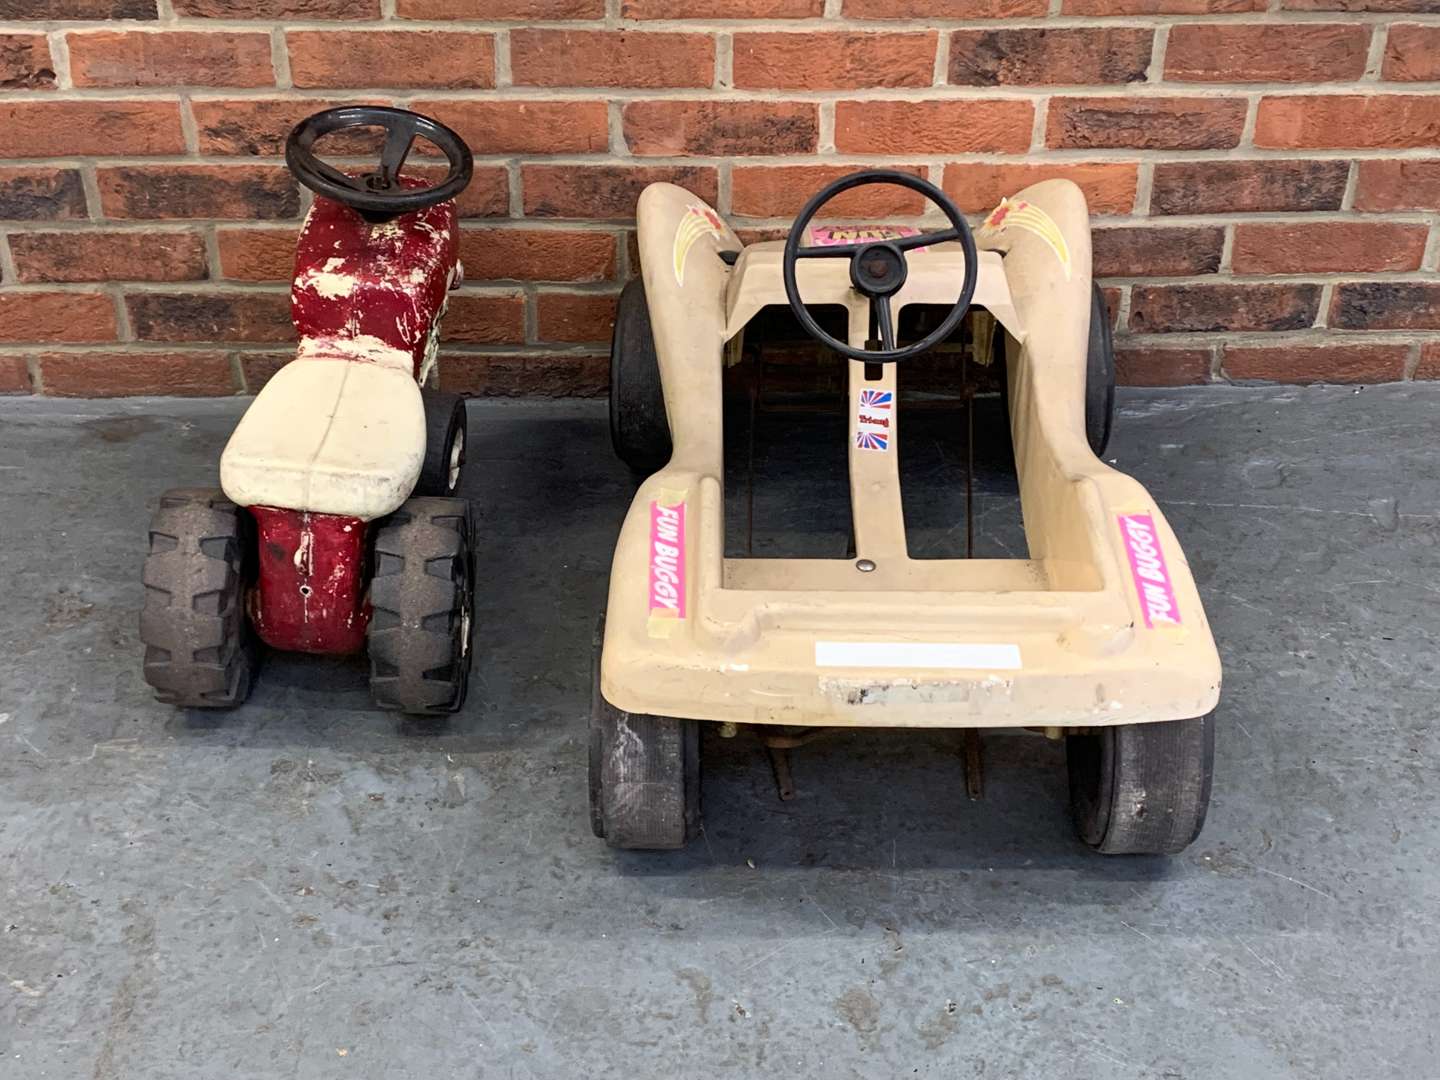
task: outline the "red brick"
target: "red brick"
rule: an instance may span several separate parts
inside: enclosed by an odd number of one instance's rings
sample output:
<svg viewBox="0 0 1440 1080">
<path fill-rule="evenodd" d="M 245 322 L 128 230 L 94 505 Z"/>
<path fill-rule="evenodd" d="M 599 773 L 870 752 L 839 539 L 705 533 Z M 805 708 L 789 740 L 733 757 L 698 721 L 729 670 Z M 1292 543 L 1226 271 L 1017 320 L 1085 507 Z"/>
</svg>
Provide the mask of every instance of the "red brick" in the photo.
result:
<svg viewBox="0 0 1440 1080">
<path fill-rule="evenodd" d="M 1364 211 L 1409 210 L 1433 210 L 1440 205 L 1440 159 L 1420 160 L 1360 161 L 1354 207 Z"/>
<path fill-rule="evenodd" d="M 1262 24 L 1196 24 L 1171 27 L 1166 53 L 1165 77 L 1172 80 L 1225 83 L 1354 81 L 1364 73 L 1371 34 L 1370 26 L 1347 24 L 1302 24 L 1290 25 Z"/>
<path fill-rule="evenodd" d="M 207 342 L 214 341 L 256 343 L 288 341 L 294 339 L 288 293 L 250 290 L 170 293 L 131 293 L 126 296 L 127 311 L 136 336 L 140 341 L 182 342 Z"/>
<path fill-rule="evenodd" d="M 640 193 L 652 182 L 669 182 L 683 187 L 713 206 L 717 198 L 717 175 L 713 167 L 589 165 L 525 165 L 521 173 L 525 216 L 613 219 L 632 219 Z"/>
<path fill-rule="evenodd" d="M 492 88 L 495 84 L 495 47 L 493 35 L 468 31 L 400 30 L 368 30 L 364 31 L 288 31 L 286 37 L 293 85 L 303 89 L 348 87 L 443 88 Z"/>
<path fill-rule="evenodd" d="M 605 15 L 605 0 L 397 0 L 397 15 L 402 18 L 443 20 L 454 19 L 485 21 L 518 21 L 599 19 Z"/>
<path fill-rule="evenodd" d="M 594 352 L 472 354 L 449 352 L 441 362 L 441 388 L 448 391 L 487 397 L 598 397 L 607 393 L 609 384 L 608 354 Z"/>
<path fill-rule="evenodd" d="M 1046 132 L 1046 145 L 1055 148 L 1131 148 L 1189 150 L 1229 148 L 1238 145 L 1246 114 L 1246 102 L 1240 99 L 1194 97 L 1176 98 L 1136 98 L 1124 97 L 1084 98 L 1054 97 L 1050 101 Z"/>
<path fill-rule="evenodd" d="M 1089 28 L 974 30 L 957 31 L 951 36 L 949 82 L 958 85 L 1074 85 L 1143 82 L 1151 59 L 1153 33 L 1148 29 L 1099 27 Z"/>
<path fill-rule="evenodd" d="M 377 18 L 380 14 L 379 0 L 172 0 L 172 5 L 177 15 L 183 16 L 238 20 L 324 20 L 329 19 L 350 21 Z"/>
<path fill-rule="evenodd" d="M 1312 325 L 1318 310 L 1320 285 L 1250 283 L 1246 284 L 1164 285 L 1138 285 L 1132 288 L 1129 327 L 1133 333 L 1232 331 L 1277 331 L 1303 329 Z"/>
<path fill-rule="evenodd" d="M 732 176 L 731 203 L 734 214 L 752 217 L 794 217 L 811 197 L 829 183 L 865 167 L 858 165 L 794 165 L 779 166 L 735 167 Z M 917 215 L 924 212 L 927 202 L 921 193 L 893 185 L 868 185 L 842 194 L 827 204 L 821 213 L 823 217 L 866 218 L 870 219 Z M 888 166 L 913 175 L 925 176 L 925 168 Z"/>
<path fill-rule="evenodd" d="M 1396 24 L 1389 28 L 1382 69 L 1383 79 L 1398 81 L 1440 81 L 1440 26 L 1407 24 Z"/>
<path fill-rule="evenodd" d="M 226 218 L 250 220 L 295 218 L 299 213 L 299 189 L 287 170 L 280 166 L 204 165 L 175 164 L 146 166 L 102 167 L 96 170 L 103 212 L 108 217 L 150 219 Z"/>
<path fill-rule="evenodd" d="M 893 155 L 951 153 L 1019 153 L 1030 147 L 1033 124 L 1033 104 L 1022 100 L 934 100 L 928 101 L 883 100 L 877 101 L 843 101 L 836 103 L 835 141 L 838 152 Z"/>
<path fill-rule="evenodd" d="M 14 233 L 9 240 L 19 282 L 29 283 L 111 281 L 183 281 L 204 279 L 208 274 L 203 239 L 195 232 L 73 231 Z"/>
<path fill-rule="evenodd" d="M 48 89 L 55 87 L 55 73 L 46 36 L 42 34 L 0 34 L 0 90 L 25 90 Z"/>
<path fill-rule="evenodd" d="M 242 351 L 235 354 L 239 362 L 243 381 L 242 392 L 249 394 L 256 394 L 278 370 L 295 357 L 293 352 Z"/>
<path fill-rule="evenodd" d="M 0 220 L 63 220 L 84 219 L 88 214 L 84 190 L 79 172 L 74 169 L 31 167 L 0 168 Z"/>
<path fill-rule="evenodd" d="M 1282 0 L 1281 8 L 1289 10 L 1316 11 L 1377 12 L 1386 13 L 1400 12 L 1407 13 L 1440 13 L 1440 0 Z"/>
<path fill-rule="evenodd" d="M 522 293 L 478 293 L 458 292 L 450 295 L 448 314 L 442 324 L 442 341 L 490 345 L 523 343 L 525 339 L 524 320 L 525 299 Z"/>
<path fill-rule="evenodd" d="M 135 395 L 199 396 L 229 395 L 235 392 L 233 371 L 224 353 L 210 352 L 151 353 L 110 351 L 100 352 L 42 354 L 39 360 L 44 391 L 47 395 L 67 397 L 113 397 Z"/>
<path fill-rule="evenodd" d="M 462 219 L 502 217 L 509 217 L 509 180 L 508 173 L 504 166 L 476 166 L 469 185 L 456 199 L 457 212 Z M 438 181 L 447 170 L 438 167 L 431 169 L 406 167 L 406 175 L 431 176 Z"/>
<path fill-rule="evenodd" d="M 938 34 L 934 32 L 910 33 L 832 32 L 807 33 L 773 32 L 737 33 L 733 38 L 732 84 L 738 88 L 823 90 L 880 87 L 923 87 L 932 85 Z"/>
<path fill-rule="evenodd" d="M 1231 266 L 1235 273 L 1285 274 L 1304 273 L 1354 273 L 1416 270 L 1420 267 L 1430 228 L 1422 224 L 1335 222 L 1270 224 L 1242 222 L 1236 224 Z"/>
<path fill-rule="evenodd" d="M 73 83 L 78 87 L 162 87 L 182 85 L 245 87 L 273 85 L 275 80 L 269 34 L 208 31 L 99 31 L 72 32 L 66 35 Z"/>
<path fill-rule="evenodd" d="M 249 281 L 290 281 L 293 276 L 298 227 L 280 228 L 224 228 L 216 230 L 221 276 L 226 279 Z"/>
<path fill-rule="evenodd" d="M 1161 162 L 1154 167 L 1151 201 L 1152 214 L 1225 214 L 1247 212 L 1323 211 L 1340 209 L 1351 165 L 1343 160 L 1305 161 L 1256 161 Z"/>
<path fill-rule="evenodd" d="M 716 157 L 814 153 L 818 140 L 818 109 L 814 103 L 716 100 L 636 101 L 623 108 L 624 137 L 632 153 L 638 156 L 672 156 L 699 155 Z"/>
<path fill-rule="evenodd" d="M 456 100 L 431 100 L 415 101 L 412 108 L 455 129 L 477 155 L 512 154 L 605 153 L 609 146 L 608 117 L 604 101 Z"/>
<path fill-rule="evenodd" d="M 0 359 L 0 394 L 28 394 L 32 392 L 32 381 L 25 356 L 2 355 Z"/>
<path fill-rule="evenodd" d="M 74 291 L 26 292 L 0 291 L 0 342 L 89 342 L 114 341 L 117 333 L 114 303 L 109 295 Z"/>
<path fill-rule="evenodd" d="M 1358 96 L 1334 95 L 1267 97 L 1260 102 L 1254 138 L 1256 146 L 1280 148 L 1305 147 L 1328 148 L 1382 148 L 1433 147 L 1440 142 L 1440 95 L 1410 95 L 1390 94 Z"/>
<path fill-rule="evenodd" d="M 1187 15 L 1241 13 L 1266 10 L 1267 0 L 1063 0 L 1062 13 L 1068 16 L 1101 16 L 1178 14 Z"/>
<path fill-rule="evenodd" d="M 613 279 L 616 269 L 616 239 L 613 233 L 587 230 L 487 228 L 466 230 L 461 234 L 460 253 L 467 281 L 498 280 L 590 282 Z"/>
<path fill-rule="evenodd" d="M 538 337 L 541 341 L 578 343 L 608 341 L 612 331 L 617 297 L 612 294 L 586 293 L 541 293 L 537 298 L 537 321 Z"/>
<path fill-rule="evenodd" d="M 714 80 L 715 41 L 705 34 L 588 30 L 567 30 L 526 28 L 510 31 L 512 82 L 519 86 L 572 87 L 635 87 L 639 88 L 710 87 Z"/>
<path fill-rule="evenodd" d="M 982 213 L 994 208 L 1002 197 L 1010 197 L 1025 187 L 1045 179 L 1068 178 L 1083 190 L 1091 215 L 1128 214 L 1134 209 L 1139 166 L 1134 163 L 1067 162 L 1063 163 L 972 163 L 950 164 L 945 167 L 943 189 L 966 213 Z"/>
<path fill-rule="evenodd" d="M 157 0 L 7 0 L 2 15 L 7 20 L 116 20 L 120 19 L 153 20 L 157 18 Z"/>
<path fill-rule="evenodd" d="M 1440 330 L 1440 283 L 1431 282 L 1375 283 L 1343 283 L 1336 286 L 1329 316 L 1329 325 L 1335 328 L 1355 330 Z"/>
<path fill-rule="evenodd" d="M 1210 382 L 1211 357 L 1209 351 L 1204 349 L 1119 348 L 1116 352 L 1116 381 L 1122 385 L 1145 386 L 1174 386 L 1197 385 Z"/>
<path fill-rule="evenodd" d="M 1440 379 L 1440 341 L 1435 341 L 1422 344 L 1419 362 L 1413 374 L 1413 378 L 1423 380 L 1435 380 Z"/>
<path fill-rule="evenodd" d="M 1225 347 L 1221 373 L 1233 380 L 1291 383 L 1374 383 L 1402 379 L 1409 351 L 1406 345 L 1347 345 L 1334 346 Z"/>
<path fill-rule="evenodd" d="M 363 101 L 309 98 L 228 98 L 193 100 L 191 106 L 196 122 L 200 153 L 209 155 L 282 156 L 287 135 L 300 121 L 311 114 L 343 104 L 389 104 L 371 97 Z M 375 129 L 360 129 L 352 134 L 339 133 L 327 136 L 319 144 L 324 153 L 358 156 L 378 152 L 381 141 Z"/>
<path fill-rule="evenodd" d="M 1098 228 L 1092 231 L 1092 273 L 1098 277 L 1127 277 L 1182 276 L 1214 273 L 1219 269 L 1224 241 L 1224 229 L 1219 227 L 1170 228 L 1152 226 Z"/>
<path fill-rule="evenodd" d="M 844 16 L 851 18 L 892 19 L 972 19 L 1038 17 L 1046 15 L 1049 7 L 1048 0 L 844 0 Z"/>
<path fill-rule="evenodd" d="M 123 155 L 141 156 L 185 153 L 178 102 L 153 100 L 116 101 L 89 98 L 85 100 L 0 102 L 0 158 L 69 157 L 88 155 Z"/>
</svg>

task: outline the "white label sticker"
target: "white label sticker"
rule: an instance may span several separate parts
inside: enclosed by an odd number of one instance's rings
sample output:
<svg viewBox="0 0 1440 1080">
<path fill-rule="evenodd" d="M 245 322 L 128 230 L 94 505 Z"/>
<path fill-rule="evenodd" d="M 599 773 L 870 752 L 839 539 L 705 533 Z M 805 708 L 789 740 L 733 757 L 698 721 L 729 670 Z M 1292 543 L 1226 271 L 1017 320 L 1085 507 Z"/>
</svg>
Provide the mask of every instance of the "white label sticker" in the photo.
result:
<svg viewBox="0 0 1440 1080">
<path fill-rule="evenodd" d="M 1015 644 L 962 644 L 944 643 L 815 641 L 815 665 L 821 667 L 960 668 L 1002 670 L 1019 670 L 1022 666 L 1019 646 Z"/>
<path fill-rule="evenodd" d="M 890 448 L 894 411 L 894 394 L 890 391 L 862 389 L 856 400 L 856 444 L 859 449 L 884 452 Z"/>
</svg>

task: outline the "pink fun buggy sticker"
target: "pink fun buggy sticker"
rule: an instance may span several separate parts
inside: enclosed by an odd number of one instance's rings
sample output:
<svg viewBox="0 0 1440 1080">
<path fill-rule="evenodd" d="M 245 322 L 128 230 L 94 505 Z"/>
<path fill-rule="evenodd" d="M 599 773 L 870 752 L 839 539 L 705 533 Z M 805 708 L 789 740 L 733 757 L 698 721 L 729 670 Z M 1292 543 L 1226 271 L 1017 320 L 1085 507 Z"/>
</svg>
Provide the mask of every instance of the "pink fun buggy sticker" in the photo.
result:
<svg viewBox="0 0 1440 1080">
<path fill-rule="evenodd" d="M 1182 622 L 1172 583 L 1153 517 L 1149 512 L 1117 515 L 1136 590 L 1148 628 L 1180 626 Z"/>
<path fill-rule="evenodd" d="M 661 627 L 666 633 L 656 633 L 658 623 L 685 618 L 686 569 L 685 546 L 685 503 L 683 499 L 669 500 L 663 496 L 651 502 L 650 511 L 649 560 L 649 611 L 652 636 L 668 636 L 669 625 Z"/>
<path fill-rule="evenodd" d="M 920 230 L 912 226 L 892 225 L 857 226 L 822 225 L 809 228 L 809 246 L 816 247 L 838 246 L 855 243 L 869 243 L 918 235 Z"/>
</svg>

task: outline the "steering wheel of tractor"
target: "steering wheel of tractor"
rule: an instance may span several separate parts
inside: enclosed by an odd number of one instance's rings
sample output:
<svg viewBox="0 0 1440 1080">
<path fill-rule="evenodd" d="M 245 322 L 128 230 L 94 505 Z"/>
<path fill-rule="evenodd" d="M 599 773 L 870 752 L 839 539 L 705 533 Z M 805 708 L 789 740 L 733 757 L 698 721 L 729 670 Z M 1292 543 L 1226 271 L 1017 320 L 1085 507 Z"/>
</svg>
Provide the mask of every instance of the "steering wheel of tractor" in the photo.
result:
<svg viewBox="0 0 1440 1080">
<path fill-rule="evenodd" d="M 403 109 L 375 106 L 346 106 L 319 112 L 300 122 L 286 140 L 285 157 L 292 174 L 310 190 L 355 209 L 369 221 L 383 221 L 455 198 L 469 183 L 474 167 L 470 149 L 456 132 L 432 119 Z M 354 178 L 321 160 L 313 149 L 318 139 L 338 131 L 366 127 L 384 129 L 385 137 L 378 170 Z M 436 185 L 418 188 L 403 185 L 400 174 L 417 136 L 425 138 L 441 150 L 449 163 L 449 173 Z"/>
<path fill-rule="evenodd" d="M 787 238 L 783 259 L 783 278 L 790 307 L 804 329 L 823 344 L 852 359 L 876 363 L 890 363 L 925 353 L 947 339 L 963 320 L 975 291 L 978 278 L 977 252 L 971 231 L 959 209 L 938 187 L 914 175 L 888 170 L 866 170 L 838 179 L 816 194 L 802 209 Z M 874 184 L 896 185 L 919 192 L 942 210 L 952 226 L 948 229 L 905 237 L 827 246 L 800 246 L 810 222 L 826 203 L 847 190 Z M 907 251 L 958 239 L 965 256 L 964 278 L 958 299 L 939 327 L 923 339 L 898 348 L 891 297 L 903 287 L 908 276 Z M 858 349 L 826 333 L 811 315 L 798 291 L 796 267 L 799 259 L 850 258 L 850 278 L 855 289 L 868 298 L 878 338 L 879 349 Z"/>
</svg>

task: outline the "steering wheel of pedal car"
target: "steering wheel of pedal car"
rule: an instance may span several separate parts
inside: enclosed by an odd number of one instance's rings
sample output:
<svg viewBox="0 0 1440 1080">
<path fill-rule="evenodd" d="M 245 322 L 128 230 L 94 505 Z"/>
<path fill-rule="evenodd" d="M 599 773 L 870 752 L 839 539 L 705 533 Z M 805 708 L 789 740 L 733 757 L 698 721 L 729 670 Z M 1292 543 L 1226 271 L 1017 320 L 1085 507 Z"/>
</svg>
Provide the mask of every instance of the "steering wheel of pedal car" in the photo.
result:
<svg viewBox="0 0 1440 1080">
<path fill-rule="evenodd" d="M 316 193 L 355 209 L 370 221 L 384 221 L 455 198 L 468 185 L 474 168 L 470 149 L 456 132 L 437 121 L 403 109 L 375 106 L 345 106 L 316 113 L 299 123 L 286 139 L 286 163 L 297 180 Z M 353 177 L 323 161 L 314 151 L 317 140 L 332 133 L 361 128 L 380 128 L 385 132 L 378 170 Z M 415 187 L 401 179 L 402 169 L 417 137 L 422 137 L 440 149 L 450 166 L 447 175 L 433 186 Z"/>
<path fill-rule="evenodd" d="M 946 340 L 958 327 L 971 304 L 978 278 L 978 259 L 972 232 L 960 211 L 942 190 L 921 177 L 890 170 L 866 170 L 838 179 L 816 194 L 802 209 L 787 237 L 783 258 L 783 278 L 790 307 L 803 328 L 819 342 L 850 358 L 875 363 L 890 363 L 923 354 Z M 830 199 L 855 188 L 879 184 L 899 186 L 918 192 L 943 211 L 951 226 L 946 229 L 909 236 L 842 244 L 801 246 L 811 221 Z M 964 278 L 957 300 L 939 326 L 925 338 L 902 347 L 897 344 L 896 325 L 890 299 L 904 286 L 908 275 L 907 252 L 950 241 L 959 241 L 965 256 Z M 802 259 L 830 259 L 849 258 L 851 285 L 869 301 L 879 349 L 859 349 L 834 337 L 819 326 L 800 295 L 797 280 L 797 262 Z"/>
</svg>

